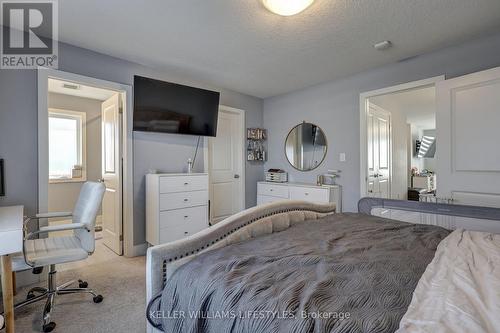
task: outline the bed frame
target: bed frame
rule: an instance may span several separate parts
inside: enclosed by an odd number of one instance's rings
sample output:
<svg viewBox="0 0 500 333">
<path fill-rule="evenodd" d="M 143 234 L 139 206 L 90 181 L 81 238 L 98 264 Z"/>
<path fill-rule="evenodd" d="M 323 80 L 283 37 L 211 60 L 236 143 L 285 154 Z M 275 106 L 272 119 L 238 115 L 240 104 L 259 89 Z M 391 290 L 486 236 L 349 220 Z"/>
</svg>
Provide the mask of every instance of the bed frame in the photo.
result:
<svg viewBox="0 0 500 333">
<path fill-rule="evenodd" d="M 148 248 L 147 252 L 146 271 L 146 285 L 147 303 L 162 291 L 167 280 L 176 269 L 205 251 L 223 247 L 241 241 L 284 230 L 296 223 L 307 220 L 312 221 L 336 212 L 336 207 L 334 203 L 322 204 L 316 204 L 308 202 L 285 200 L 257 206 L 243 211 L 228 218 L 200 232 L 186 238 L 173 242 Z M 148 323 L 147 332 L 161 332 L 153 327 Z"/>
<path fill-rule="evenodd" d="M 335 204 L 316 204 L 307 202 L 285 200 L 262 205 L 248 209 L 230 217 L 205 230 L 181 240 L 149 248 L 147 252 L 146 275 L 147 303 L 161 292 L 167 280 L 176 269 L 205 251 L 216 249 L 241 241 L 284 230 L 296 223 L 306 220 L 312 222 L 329 214 L 335 213 Z M 395 200 L 372 198 L 363 198 L 358 203 L 358 211 L 364 214 L 378 216 L 412 223 L 437 225 L 452 230 L 459 228 L 496 233 L 500 233 L 500 209 L 492 208 Z M 160 332 L 148 323 L 147 332 Z"/>
</svg>

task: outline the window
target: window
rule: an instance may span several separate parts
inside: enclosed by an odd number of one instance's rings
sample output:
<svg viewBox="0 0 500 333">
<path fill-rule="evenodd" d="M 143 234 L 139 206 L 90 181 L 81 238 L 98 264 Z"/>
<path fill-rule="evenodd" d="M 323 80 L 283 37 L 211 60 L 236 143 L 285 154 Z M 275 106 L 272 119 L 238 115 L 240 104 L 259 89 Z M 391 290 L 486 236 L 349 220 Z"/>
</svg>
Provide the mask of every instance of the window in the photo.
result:
<svg viewBox="0 0 500 333">
<path fill-rule="evenodd" d="M 49 110 L 49 182 L 86 181 L 85 140 L 86 136 L 85 127 L 86 120 L 85 113 L 81 112 L 52 109 Z"/>
</svg>

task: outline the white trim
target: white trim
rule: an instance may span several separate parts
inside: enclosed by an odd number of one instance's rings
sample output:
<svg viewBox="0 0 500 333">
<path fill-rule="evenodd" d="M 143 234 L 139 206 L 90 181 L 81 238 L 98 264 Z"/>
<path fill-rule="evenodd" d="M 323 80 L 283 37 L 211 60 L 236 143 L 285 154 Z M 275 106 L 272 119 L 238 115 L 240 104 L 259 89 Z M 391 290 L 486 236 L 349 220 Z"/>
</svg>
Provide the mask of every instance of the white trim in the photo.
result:
<svg viewBox="0 0 500 333">
<path fill-rule="evenodd" d="M 238 115 L 240 120 L 240 127 L 242 131 L 242 141 L 241 143 L 242 153 L 241 157 L 242 161 L 242 168 L 240 178 L 241 178 L 240 185 L 241 200 L 240 205 L 243 211 L 246 207 L 246 145 L 246 121 L 245 110 L 235 108 L 223 105 L 219 105 L 219 111 L 234 113 Z M 211 184 L 210 179 L 210 157 L 209 159 L 210 151 L 209 152 L 210 146 L 208 142 L 209 138 L 205 142 L 206 149 L 204 149 L 204 172 L 208 173 L 209 177 L 209 184 Z M 209 198 L 212 203 L 212 192 L 209 188 Z M 211 216 L 212 212 L 210 208 L 210 214 L 209 218 L 212 223 Z"/>
<path fill-rule="evenodd" d="M 133 95 L 132 86 L 62 71 L 58 70 L 43 68 L 38 68 L 37 72 L 38 90 L 38 211 L 46 212 L 48 208 L 48 146 L 46 138 L 48 137 L 48 79 L 53 78 L 117 91 L 121 93 L 125 115 L 123 118 L 123 138 L 122 142 L 123 174 L 123 232 L 124 240 L 123 245 L 124 255 L 128 257 L 134 256 L 133 233 L 133 137 L 132 126 L 133 112 L 132 108 L 133 102 Z M 48 223 L 45 221 L 40 221 L 42 226 Z"/>
<path fill-rule="evenodd" d="M 61 116 L 57 118 L 64 118 L 77 119 L 79 123 L 79 134 L 78 142 L 79 148 L 79 164 L 82 168 L 82 176 L 78 178 L 56 178 L 50 179 L 50 172 L 49 175 L 49 184 L 67 183 L 76 182 L 85 182 L 87 179 L 87 164 L 86 135 L 86 112 L 68 110 L 64 109 L 52 108 L 48 108 L 49 118 L 51 113 L 59 116 Z"/>
<path fill-rule="evenodd" d="M 436 85 L 436 83 L 445 80 L 445 75 L 441 75 L 425 79 L 414 81 L 384 88 L 360 93 L 360 102 L 359 106 L 360 114 L 360 197 L 363 197 L 367 195 L 366 191 L 367 163 L 367 130 L 366 115 L 368 106 L 367 101 L 369 98 L 381 95 L 419 88 Z"/>
</svg>

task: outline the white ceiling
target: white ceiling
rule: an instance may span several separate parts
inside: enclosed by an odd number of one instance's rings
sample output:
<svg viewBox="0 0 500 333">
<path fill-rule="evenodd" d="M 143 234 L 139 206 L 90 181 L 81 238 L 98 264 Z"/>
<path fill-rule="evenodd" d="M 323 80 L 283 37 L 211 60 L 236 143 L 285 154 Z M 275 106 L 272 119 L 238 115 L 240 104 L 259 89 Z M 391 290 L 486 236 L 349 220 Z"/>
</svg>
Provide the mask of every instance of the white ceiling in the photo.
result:
<svg viewBox="0 0 500 333">
<path fill-rule="evenodd" d="M 54 79 L 49 78 L 48 83 L 48 92 L 55 93 L 67 95 L 104 101 L 112 96 L 118 92 L 89 86 L 87 86 L 73 83 L 60 80 Z M 64 84 L 67 84 L 79 87 L 76 89 L 69 89 L 64 87 Z"/>
<path fill-rule="evenodd" d="M 433 85 L 432 87 L 422 88 L 395 93 L 377 96 L 373 98 L 370 98 L 370 102 L 375 104 L 389 111 L 402 113 L 408 123 L 420 129 L 436 129 L 435 87 Z"/>
<path fill-rule="evenodd" d="M 258 0 L 151 0 L 147 1 L 127 0 L 59 0 L 59 38 L 65 42 L 174 73 L 182 73 L 200 81 L 263 98 L 288 92 L 330 80 L 344 77 L 371 68 L 465 41 L 500 29 L 500 0 L 316 0 L 311 7 L 296 16 L 282 17 L 268 12 Z M 376 51 L 371 45 L 385 39 L 393 41 L 394 48 L 386 51 Z"/>
</svg>

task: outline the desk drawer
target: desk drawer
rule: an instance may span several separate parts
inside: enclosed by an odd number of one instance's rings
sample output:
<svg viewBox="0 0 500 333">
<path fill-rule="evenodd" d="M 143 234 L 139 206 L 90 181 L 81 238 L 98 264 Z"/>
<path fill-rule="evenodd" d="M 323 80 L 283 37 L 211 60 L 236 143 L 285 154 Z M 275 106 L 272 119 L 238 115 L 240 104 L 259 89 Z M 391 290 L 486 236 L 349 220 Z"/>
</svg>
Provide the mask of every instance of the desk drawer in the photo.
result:
<svg viewBox="0 0 500 333">
<path fill-rule="evenodd" d="M 329 189 L 323 188 L 318 188 L 296 187 L 290 187 L 290 200 L 300 200 L 312 202 L 325 202 L 323 203 L 329 202 Z"/>
<path fill-rule="evenodd" d="M 191 192 L 182 192 L 174 193 L 160 194 L 160 202 L 159 206 L 161 211 L 176 209 L 192 207 L 197 206 L 208 205 L 208 191 L 195 191 Z"/>
<path fill-rule="evenodd" d="M 205 175 L 201 175 L 199 176 L 182 176 L 170 177 L 168 176 L 164 177 L 160 177 L 160 186 L 159 184 L 160 193 L 172 193 L 190 191 L 195 191 L 208 190 L 208 177 Z"/>
<path fill-rule="evenodd" d="M 263 195 L 277 197 L 287 199 L 289 198 L 289 191 L 288 186 L 268 184 L 263 184 L 259 183 L 257 193 L 258 191 L 258 195 Z"/>
</svg>

